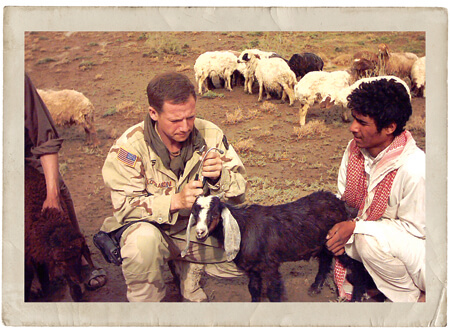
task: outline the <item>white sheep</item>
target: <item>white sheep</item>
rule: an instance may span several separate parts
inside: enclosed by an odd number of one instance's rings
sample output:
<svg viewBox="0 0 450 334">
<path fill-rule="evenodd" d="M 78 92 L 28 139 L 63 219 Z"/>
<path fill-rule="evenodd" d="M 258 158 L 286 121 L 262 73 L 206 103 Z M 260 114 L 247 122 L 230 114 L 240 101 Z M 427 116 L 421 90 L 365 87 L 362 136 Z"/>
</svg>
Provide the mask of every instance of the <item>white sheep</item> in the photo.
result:
<svg viewBox="0 0 450 334">
<path fill-rule="evenodd" d="M 394 76 L 378 76 L 376 77 L 362 78 L 351 85 L 343 89 L 335 95 L 334 101 L 326 101 L 329 103 L 333 103 L 342 107 L 347 108 L 348 103 L 347 98 L 353 91 L 354 89 L 358 88 L 361 83 L 377 81 L 383 79 L 389 80 L 393 79 L 403 85 L 407 91 L 411 100 L 410 90 L 406 82 L 398 77 Z"/>
<path fill-rule="evenodd" d="M 419 57 L 413 53 L 407 52 L 402 53 L 398 53 L 390 52 L 389 47 L 383 43 L 378 46 L 379 68 L 379 76 L 387 75 L 391 75 L 396 76 L 403 79 L 407 78 L 411 79 L 411 70 L 414 63 Z"/>
<path fill-rule="evenodd" d="M 273 58 L 259 59 L 256 57 L 258 64 L 256 67 L 255 76 L 259 85 L 259 94 L 258 101 L 261 102 L 264 90 L 266 92 L 267 98 L 270 98 L 270 92 L 281 93 L 281 98 L 283 102 L 288 96 L 289 100 L 289 105 L 293 105 L 295 101 L 295 97 L 294 88 L 297 82 L 295 74 L 290 68 L 286 61 L 280 58 Z"/>
<path fill-rule="evenodd" d="M 84 128 L 86 135 L 86 143 L 95 145 L 96 147 L 99 143 L 94 124 L 94 107 L 90 100 L 83 94 L 74 90 L 49 90 L 37 89 L 38 93 L 47 107 L 56 125 L 64 127 L 68 127 L 74 124 L 76 125 L 80 125 Z"/>
<path fill-rule="evenodd" d="M 252 87 L 255 80 L 256 63 L 250 63 L 249 60 L 250 59 L 249 55 L 258 55 L 260 59 L 276 57 L 280 56 L 274 52 L 262 51 L 258 49 L 247 49 L 242 51 L 238 58 L 238 64 L 245 64 L 245 69 L 239 71 L 243 74 L 245 79 L 244 86 L 244 92 L 252 94 Z"/>
<path fill-rule="evenodd" d="M 305 125 L 305 121 L 306 115 L 309 109 L 315 102 L 330 101 L 330 102 L 334 101 L 337 94 L 344 88 L 350 86 L 351 74 L 347 71 L 336 71 L 332 72 L 320 71 L 314 71 L 306 74 L 295 86 L 295 98 L 300 101 L 299 114 L 299 120 L 300 126 Z"/>
<path fill-rule="evenodd" d="M 395 76 L 380 76 L 376 77 L 362 78 L 351 85 L 342 89 L 334 95 L 333 101 L 331 96 L 326 97 L 321 103 L 321 108 L 329 108 L 334 105 L 340 106 L 342 109 L 342 117 L 344 121 L 348 121 L 349 119 L 350 112 L 347 108 L 348 102 L 347 97 L 352 93 L 354 89 L 358 88 L 362 83 L 371 82 L 378 80 L 384 79 L 389 80 L 393 79 L 403 85 L 408 93 L 411 99 L 410 91 L 408 86 L 405 81 Z"/>
<path fill-rule="evenodd" d="M 426 95 L 425 87 L 426 85 L 426 67 L 425 69 L 426 60 L 425 56 L 420 58 L 413 64 L 411 71 L 411 75 L 412 87 L 411 89 L 415 96 L 421 97 L 425 97 Z"/>
<path fill-rule="evenodd" d="M 231 78 L 238 65 L 237 60 L 238 59 L 236 55 L 229 51 L 210 51 L 202 54 L 198 57 L 194 65 L 195 77 L 198 87 L 198 94 L 202 96 L 205 81 L 215 75 L 224 80 L 225 89 L 232 91 L 231 82 Z M 209 87 L 205 87 L 207 92 Z"/>
</svg>

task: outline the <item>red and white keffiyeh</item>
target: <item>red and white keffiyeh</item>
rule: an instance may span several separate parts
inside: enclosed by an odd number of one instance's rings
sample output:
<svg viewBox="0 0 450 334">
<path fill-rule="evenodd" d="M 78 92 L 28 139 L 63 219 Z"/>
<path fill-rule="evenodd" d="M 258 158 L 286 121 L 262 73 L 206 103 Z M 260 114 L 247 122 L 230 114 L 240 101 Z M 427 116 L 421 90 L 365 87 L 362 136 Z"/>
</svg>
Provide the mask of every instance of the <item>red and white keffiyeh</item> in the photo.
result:
<svg viewBox="0 0 450 334">
<path fill-rule="evenodd" d="M 405 148 L 406 144 L 412 137 L 409 131 L 404 131 L 398 136 L 392 142 L 382 158 L 376 165 L 372 177 L 374 185 L 374 197 L 372 203 L 364 210 L 366 198 L 368 194 L 368 187 L 363 155 L 353 139 L 349 147 L 349 158 L 347 170 L 347 176 L 346 187 L 342 198 L 350 207 L 359 208 L 358 217 L 365 215 L 365 221 L 374 221 L 380 219 L 384 213 L 387 207 L 392 185 L 398 169 L 393 167 Z M 340 262 L 336 259 L 334 271 L 334 277 L 339 293 L 339 297 L 350 300 L 352 296 L 351 292 L 345 291 L 344 286 L 350 284 L 346 279 L 346 270 Z"/>
</svg>

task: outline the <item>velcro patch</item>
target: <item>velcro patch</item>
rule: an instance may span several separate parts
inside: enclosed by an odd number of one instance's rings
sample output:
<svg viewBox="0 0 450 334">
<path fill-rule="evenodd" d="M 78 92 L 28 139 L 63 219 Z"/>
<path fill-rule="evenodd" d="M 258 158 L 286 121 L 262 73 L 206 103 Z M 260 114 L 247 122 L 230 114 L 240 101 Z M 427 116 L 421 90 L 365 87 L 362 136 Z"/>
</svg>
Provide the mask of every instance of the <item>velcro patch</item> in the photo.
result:
<svg viewBox="0 0 450 334">
<path fill-rule="evenodd" d="M 127 151 L 121 147 L 119 150 L 117 158 L 120 161 L 126 165 L 132 167 L 134 167 L 136 163 L 137 157 L 137 156 Z"/>
</svg>

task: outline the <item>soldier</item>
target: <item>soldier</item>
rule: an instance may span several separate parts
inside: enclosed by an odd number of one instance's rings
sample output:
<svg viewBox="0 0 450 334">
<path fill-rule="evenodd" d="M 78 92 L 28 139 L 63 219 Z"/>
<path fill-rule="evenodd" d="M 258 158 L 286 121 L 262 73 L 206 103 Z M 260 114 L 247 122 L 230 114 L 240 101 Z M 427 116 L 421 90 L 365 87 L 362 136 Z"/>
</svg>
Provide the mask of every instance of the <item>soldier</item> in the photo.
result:
<svg viewBox="0 0 450 334">
<path fill-rule="evenodd" d="M 228 263 L 222 247 L 211 237 L 200 243 L 193 235 L 188 254 L 182 259 L 180 254 L 185 245 L 186 228 L 191 207 L 200 194 L 223 194 L 226 200 L 236 204 L 244 201 L 246 186 L 246 171 L 240 159 L 219 127 L 206 120 L 196 119 L 196 99 L 195 88 L 186 76 L 178 73 L 166 73 L 152 78 L 147 88 L 149 111 L 144 121 L 129 128 L 112 146 L 105 161 L 102 172 L 106 186 L 110 188 L 114 215 L 105 220 L 101 230 L 112 234 L 119 241 L 123 273 L 127 286 L 127 300 L 132 301 L 161 301 L 165 296 L 165 286 L 163 278 L 163 265 L 170 261 L 180 281 L 181 293 L 186 301 L 207 301 L 207 296 L 199 285 L 202 272 L 219 277 L 234 277 L 242 274 L 233 263 Z M 204 158 L 202 170 L 199 170 L 201 160 L 207 149 L 214 147 L 220 149 L 224 154 L 212 151 Z M 198 180 L 199 172 L 204 177 L 205 183 Z"/>
</svg>

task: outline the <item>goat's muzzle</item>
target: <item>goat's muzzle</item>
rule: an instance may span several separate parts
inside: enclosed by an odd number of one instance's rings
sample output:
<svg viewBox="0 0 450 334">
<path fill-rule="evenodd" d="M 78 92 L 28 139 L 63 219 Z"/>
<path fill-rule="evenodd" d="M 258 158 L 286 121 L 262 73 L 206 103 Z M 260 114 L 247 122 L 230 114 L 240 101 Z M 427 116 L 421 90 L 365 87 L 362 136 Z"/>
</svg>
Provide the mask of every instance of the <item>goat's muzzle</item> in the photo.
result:
<svg viewBox="0 0 450 334">
<path fill-rule="evenodd" d="M 196 231 L 196 236 L 197 240 L 202 241 L 203 241 L 208 237 L 209 233 L 209 231 L 205 228 L 197 228 Z"/>
</svg>

